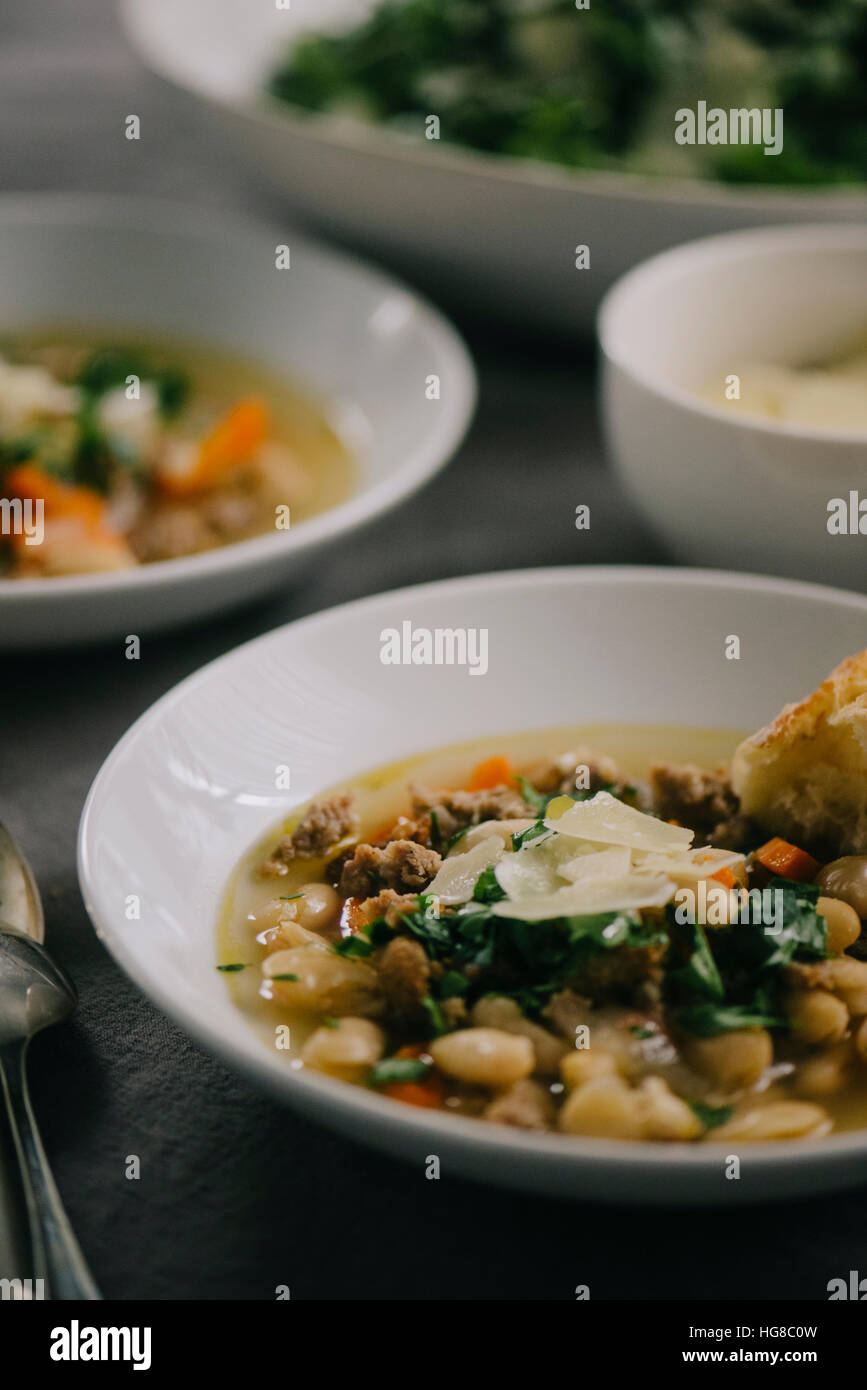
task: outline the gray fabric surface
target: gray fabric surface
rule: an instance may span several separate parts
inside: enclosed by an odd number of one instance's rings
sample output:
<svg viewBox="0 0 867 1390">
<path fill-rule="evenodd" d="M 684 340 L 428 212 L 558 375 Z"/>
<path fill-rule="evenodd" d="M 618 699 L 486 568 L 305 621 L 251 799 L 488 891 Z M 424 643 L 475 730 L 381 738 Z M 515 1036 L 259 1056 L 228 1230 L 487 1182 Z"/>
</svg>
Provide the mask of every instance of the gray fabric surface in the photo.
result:
<svg viewBox="0 0 867 1390">
<path fill-rule="evenodd" d="M 170 638 L 147 641 L 140 662 L 125 661 L 121 648 L 4 661 L 0 689 L 0 815 L 24 844 L 44 894 L 49 945 L 80 986 L 81 1008 L 74 1022 L 36 1040 L 30 1057 L 34 1099 L 56 1176 L 97 1280 L 111 1298 L 272 1298 L 277 1284 L 289 1284 L 293 1296 L 330 1299 L 571 1298 L 576 1284 L 590 1284 L 592 1298 L 822 1298 L 828 1279 L 867 1265 L 867 1193 L 743 1212 L 642 1213 L 527 1198 L 454 1181 L 447 1174 L 438 1182 L 296 1118 L 207 1056 L 149 1005 L 121 974 L 94 937 L 79 897 L 75 871 L 75 836 L 82 801 L 99 764 L 125 729 L 156 697 L 204 662 L 268 628 L 349 598 L 417 581 L 474 571 L 541 564 L 664 560 L 602 467 L 590 358 L 573 348 L 521 347 L 464 324 L 481 371 L 481 407 L 469 440 L 444 476 L 393 516 L 323 557 L 305 585 L 249 611 Z M 108 0 L 79 0 L 72 6 L 31 6 L 19 1 L 0 12 L 0 187 L 172 193 L 209 206 L 264 208 L 244 180 L 170 115 L 122 41 Z M 124 114 L 137 112 L 154 138 L 130 145 L 120 134 Z M 592 504 L 592 531 L 576 534 L 572 517 L 578 501 Z M 127 1181 L 124 1162 L 131 1153 L 141 1156 L 141 1180 Z"/>
</svg>

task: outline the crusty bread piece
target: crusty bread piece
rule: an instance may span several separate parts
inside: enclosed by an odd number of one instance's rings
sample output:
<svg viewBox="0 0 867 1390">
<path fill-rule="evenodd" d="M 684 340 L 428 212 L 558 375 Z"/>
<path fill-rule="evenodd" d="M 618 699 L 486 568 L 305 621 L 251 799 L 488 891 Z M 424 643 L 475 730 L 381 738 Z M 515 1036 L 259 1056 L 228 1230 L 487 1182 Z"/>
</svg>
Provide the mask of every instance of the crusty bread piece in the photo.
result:
<svg viewBox="0 0 867 1390">
<path fill-rule="evenodd" d="M 844 854 L 867 853 L 867 649 L 843 661 L 813 693 L 798 703 L 787 705 L 771 723 L 744 741 L 735 752 L 731 772 L 732 784 L 741 801 L 741 809 L 763 829 L 812 850 L 824 859 Z"/>
</svg>

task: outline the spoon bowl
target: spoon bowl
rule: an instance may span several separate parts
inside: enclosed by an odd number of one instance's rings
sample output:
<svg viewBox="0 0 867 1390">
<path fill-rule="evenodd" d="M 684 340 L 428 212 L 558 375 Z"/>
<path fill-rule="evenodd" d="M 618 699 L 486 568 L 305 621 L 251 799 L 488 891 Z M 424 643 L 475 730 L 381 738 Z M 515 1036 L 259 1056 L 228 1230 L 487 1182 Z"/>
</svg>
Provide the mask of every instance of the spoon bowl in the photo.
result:
<svg viewBox="0 0 867 1390">
<path fill-rule="evenodd" d="M 68 976 L 56 965 L 39 943 L 4 924 L 0 924 L 0 1047 L 29 1038 L 46 1028 L 63 1021 L 73 1013 L 77 1005 L 77 993 Z"/>
</svg>

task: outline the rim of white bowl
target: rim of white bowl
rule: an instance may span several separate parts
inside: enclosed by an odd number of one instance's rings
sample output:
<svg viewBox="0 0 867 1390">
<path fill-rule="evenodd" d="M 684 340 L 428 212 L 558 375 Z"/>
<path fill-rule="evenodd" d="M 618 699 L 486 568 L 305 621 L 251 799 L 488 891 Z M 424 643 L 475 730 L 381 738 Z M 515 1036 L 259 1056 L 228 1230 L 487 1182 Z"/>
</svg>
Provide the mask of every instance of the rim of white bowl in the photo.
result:
<svg viewBox="0 0 867 1390">
<path fill-rule="evenodd" d="M 733 430 L 745 430 L 820 444 L 835 444 L 865 448 L 867 431 L 834 431 L 733 412 L 707 402 L 687 388 L 664 380 L 655 374 L 653 361 L 637 363 L 629 345 L 634 297 L 655 280 L 675 287 L 684 273 L 697 266 L 732 264 L 783 247 L 821 250 L 827 253 L 851 251 L 862 252 L 867 263 L 867 227 L 841 223 L 806 223 L 793 226 L 772 226 L 719 233 L 687 242 L 654 255 L 620 276 L 602 298 L 597 313 L 597 335 L 604 358 L 652 393 L 697 416 L 723 423 Z"/>
<path fill-rule="evenodd" d="M 666 202 L 763 208 L 770 212 L 811 208 L 817 202 L 843 210 L 857 209 L 859 203 L 867 205 L 867 188 L 863 185 L 819 184 L 815 185 L 737 184 L 699 178 L 593 168 L 570 170 L 568 166 L 443 143 L 438 148 L 427 148 L 412 137 L 376 123 L 328 113 L 318 113 L 280 100 L 264 92 L 233 98 L 221 94 L 170 59 L 161 47 L 152 43 L 147 25 L 142 23 L 140 12 L 147 8 L 147 0 L 121 0 L 120 13 L 125 30 L 141 60 L 164 81 L 184 94 L 191 94 L 213 106 L 282 130 L 303 130 L 346 150 L 370 153 L 398 164 L 425 161 L 440 169 L 508 182 L 554 188 L 594 196 L 646 200 L 649 195 Z"/>
<path fill-rule="evenodd" d="M 586 1160 L 613 1162 L 628 1170 L 650 1166 L 661 1171 L 690 1173 L 718 1165 L 720 1150 L 711 1145 L 632 1143 L 548 1133 L 526 1134 L 505 1126 L 481 1124 L 475 1119 L 406 1107 L 372 1091 L 306 1071 L 277 1071 L 261 1041 L 252 1029 L 243 1042 L 227 1043 L 220 1031 L 170 997 L 159 974 L 141 966 L 96 900 L 97 882 L 89 858 L 89 824 L 102 782 L 130 745 L 177 703 L 247 652 L 313 625 L 332 625 L 402 599 L 452 597 L 456 594 L 556 586 L 652 585 L 716 589 L 735 588 L 850 608 L 867 614 L 867 598 L 851 592 L 813 583 L 718 570 L 618 565 L 514 570 L 447 579 L 398 589 L 337 605 L 262 634 L 211 661 L 160 697 L 136 720 L 110 751 L 93 780 L 82 811 L 77 842 L 78 878 L 84 904 L 99 939 L 122 970 L 158 1008 L 207 1049 L 254 1078 L 262 1088 L 284 1099 L 296 1088 L 318 1109 L 332 1105 L 382 1129 L 402 1127 L 421 1139 L 444 1133 L 464 1148 L 483 1148 L 494 1154 L 515 1151 L 564 1162 Z M 765 1172 L 782 1164 L 801 1167 L 867 1152 L 866 1129 L 784 1144 L 779 1141 L 754 1142 L 749 1145 L 750 1168 Z"/>
<path fill-rule="evenodd" d="M 27 579 L 0 579 L 0 610 L 6 598 L 24 604 L 75 595 L 91 595 L 148 589 L 168 583 L 278 564 L 282 554 L 293 558 L 335 540 L 387 512 L 413 495 L 450 461 L 464 439 L 475 412 L 478 392 L 476 371 L 468 349 L 457 329 L 433 304 L 397 276 L 293 229 L 293 244 L 308 249 L 324 266 L 332 266 L 375 289 L 405 295 L 414 305 L 416 321 L 442 361 L 452 372 L 449 412 L 442 412 L 433 429 L 419 434 L 413 450 L 405 454 L 399 467 L 376 484 L 354 492 L 344 501 L 299 523 L 285 533 L 264 534 L 197 554 L 112 572 Z M 221 244 L 238 237 L 267 236 L 271 222 L 219 210 L 167 198 L 134 195 L 51 193 L 0 194 L 0 227 L 48 220 L 58 226 L 100 224 Z"/>
</svg>

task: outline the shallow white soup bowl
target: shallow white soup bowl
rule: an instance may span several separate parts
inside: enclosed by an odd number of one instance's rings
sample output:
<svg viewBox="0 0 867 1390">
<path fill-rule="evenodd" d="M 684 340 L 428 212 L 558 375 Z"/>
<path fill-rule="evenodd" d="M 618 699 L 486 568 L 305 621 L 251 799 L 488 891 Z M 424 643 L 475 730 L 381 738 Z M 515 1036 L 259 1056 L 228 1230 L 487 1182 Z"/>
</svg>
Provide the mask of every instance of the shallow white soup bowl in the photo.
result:
<svg viewBox="0 0 867 1390">
<path fill-rule="evenodd" d="M 80 829 L 79 875 L 86 906 L 105 945 L 145 993 L 201 1042 L 285 1102 L 348 1135 L 417 1162 L 437 1153 L 445 1171 L 546 1193 L 632 1202 L 731 1202 L 788 1197 L 865 1182 L 867 1130 L 814 1141 L 740 1146 L 741 1178 L 727 1180 L 722 1146 L 632 1144 L 526 1132 L 414 1108 L 316 1074 L 288 1070 L 286 1055 L 269 1046 L 232 1002 L 225 977 L 216 970 L 216 921 L 227 881 L 239 857 L 288 811 L 324 788 L 407 755 L 472 738 L 588 722 L 664 723 L 738 730 L 760 725 L 788 699 L 803 695 L 839 660 L 867 643 L 867 600 L 830 589 L 708 572 L 590 568 L 519 572 L 451 581 L 378 596 L 276 630 L 209 665 L 164 697 L 137 722 L 109 756 L 89 794 Z M 476 627 L 488 630 L 489 668 L 482 676 L 457 666 L 385 666 L 380 661 L 381 632 L 406 621 L 417 627 Z M 732 632 L 741 638 L 741 660 L 725 660 L 723 646 Z M 275 791 L 275 769 L 290 766 L 292 794 Z M 131 894 L 140 902 L 140 920 L 127 920 Z"/>
<path fill-rule="evenodd" d="M 734 233 L 698 241 L 657 256 L 623 277 L 604 299 L 598 318 L 604 364 L 602 395 L 606 435 L 614 461 L 628 492 L 674 553 L 683 562 L 752 569 L 864 589 L 867 578 L 867 536 L 828 534 L 829 502 L 860 488 L 867 498 L 867 433 L 841 433 L 749 416 L 725 405 L 724 378 L 748 364 L 811 365 L 840 355 L 867 333 L 867 228 L 808 226 Z M 710 403 L 697 393 L 718 382 L 719 404 Z"/>
<path fill-rule="evenodd" d="M 0 196 L 0 333 L 41 326 L 93 327 L 107 336 L 174 338 L 248 359 L 310 392 L 350 451 L 356 466 L 355 484 L 345 501 L 297 525 L 205 553 L 117 572 L 48 579 L 0 580 L 0 648 L 23 648 L 91 641 L 174 626 L 237 604 L 291 581 L 325 546 L 404 499 L 442 468 L 464 435 L 475 400 L 475 372 L 461 340 L 444 318 L 400 284 L 368 266 L 274 227 L 168 202 L 70 195 Z M 277 246 L 289 246 L 289 269 L 276 269 Z M 429 399 L 426 382 L 439 376 L 439 399 Z"/>
</svg>

